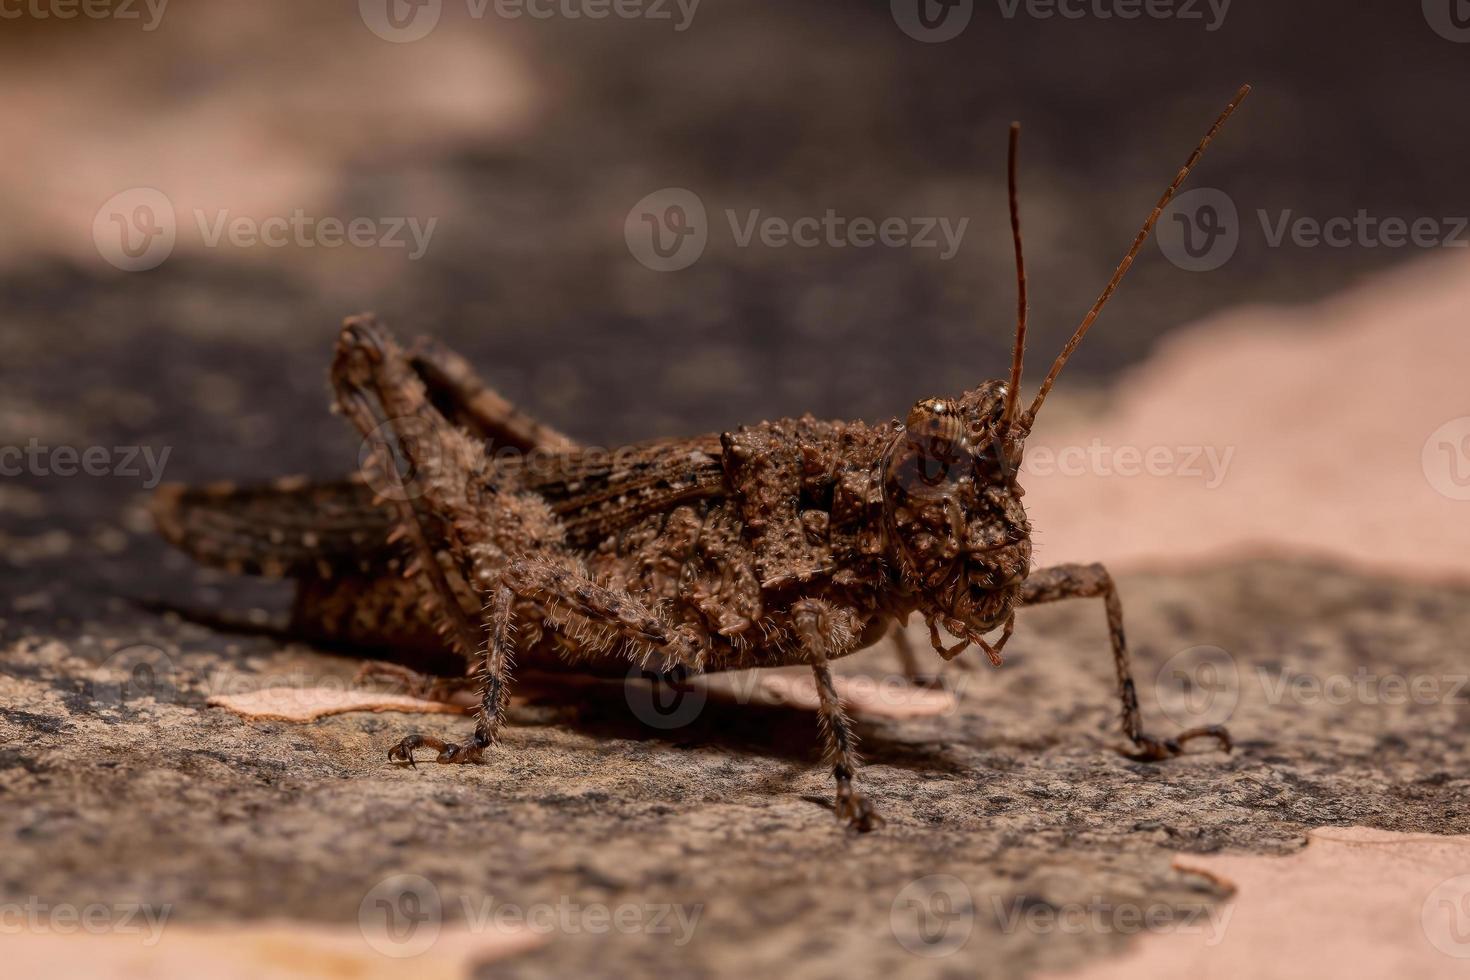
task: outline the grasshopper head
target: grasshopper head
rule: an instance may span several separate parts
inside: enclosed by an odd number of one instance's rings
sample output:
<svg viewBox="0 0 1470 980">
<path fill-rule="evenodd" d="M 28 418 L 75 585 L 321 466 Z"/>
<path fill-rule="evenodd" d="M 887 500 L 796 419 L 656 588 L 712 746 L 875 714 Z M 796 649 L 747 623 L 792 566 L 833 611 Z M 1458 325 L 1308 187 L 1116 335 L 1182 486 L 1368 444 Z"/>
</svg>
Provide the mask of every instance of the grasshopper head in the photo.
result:
<svg viewBox="0 0 1470 980">
<path fill-rule="evenodd" d="M 1008 621 L 1031 563 L 1030 529 L 1021 500 L 1023 492 L 1016 480 L 1022 442 L 1004 422 L 1007 384 L 991 380 L 955 399 L 931 398 L 916 402 L 888 448 L 883 465 L 884 516 L 891 558 L 930 626 L 941 625 L 956 638 L 971 642 Z"/>
<path fill-rule="evenodd" d="M 1019 123 L 1011 125 L 1008 158 L 1008 197 L 1017 276 L 1017 323 L 1008 382 L 988 381 L 956 399 L 926 399 L 916 403 L 885 452 L 882 477 L 885 528 L 889 551 L 907 592 L 914 594 L 930 626 L 933 643 L 948 660 L 973 642 L 983 647 L 995 663 L 1013 624 L 1012 614 L 1031 563 L 1030 527 L 1021 500 L 1023 492 L 1016 480 L 1026 437 L 1058 376 L 1134 262 L 1153 227 L 1212 139 L 1251 89 L 1244 85 L 1211 127 L 1151 213 L 1110 280 L 1052 364 L 1029 408 L 1022 410 L 1019 402 L 1027 335 L 1028 301 L 1018 199 Z M 941 626 L 962 642 L 948 651 L 942 647 L 936 627 Z M 994 648 L 984 642 L 983 634 L 1003 624 L 1007 629 Z"/>
</svg>

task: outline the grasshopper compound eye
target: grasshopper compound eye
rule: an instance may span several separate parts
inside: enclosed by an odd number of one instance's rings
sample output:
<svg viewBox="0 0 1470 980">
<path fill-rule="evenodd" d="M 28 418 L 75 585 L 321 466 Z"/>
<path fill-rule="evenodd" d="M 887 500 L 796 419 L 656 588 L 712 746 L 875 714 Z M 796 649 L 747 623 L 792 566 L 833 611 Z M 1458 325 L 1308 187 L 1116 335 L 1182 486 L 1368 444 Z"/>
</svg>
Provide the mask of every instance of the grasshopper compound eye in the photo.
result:
<svg viewBox="0 0 1470 980">
<path fill-rule="evenodd" d="M 917 450 L 937 460 L 951 462 L 961 457 L 966 436 L 964 424 L 954 405 L 944 399 L 926 399 L 916 403 L 909 413 L 905 425 L 905 429 L 909 443 Z"/>
</svg>

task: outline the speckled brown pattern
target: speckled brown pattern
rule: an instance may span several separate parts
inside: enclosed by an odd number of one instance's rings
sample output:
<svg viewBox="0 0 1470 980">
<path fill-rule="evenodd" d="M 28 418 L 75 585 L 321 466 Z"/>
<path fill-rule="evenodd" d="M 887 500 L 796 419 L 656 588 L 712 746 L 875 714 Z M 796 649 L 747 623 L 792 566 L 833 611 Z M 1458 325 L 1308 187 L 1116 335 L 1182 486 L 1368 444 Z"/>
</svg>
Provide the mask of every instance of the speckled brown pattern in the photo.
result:
<svg viewBox="0 0 1470 980">
<path fill-rule="evenodd" d="M 1014 631 L 1016 605 L 1067 598 L 1104 599 L 1126 734 L 1146 761 L 1177 756 L 1188 741 L 1208 736 L 1229 752 L 1232 739 L 1221 725 L 1198 726 L 1162 739 L 1143 731 L 1116 588 L 1102 566 L 1044 569 L 1027 595 L 1032 546 L 1017 476 L 1037 414 L 1062 370 L 1128 271 L 1162 212 L 1251 87 L 1238 90 L 1169 184 L 1104 289 L 1049 369 L 1029 409 L 1018 409 L 1027 334 L 1027 291 L 1017 189 L 1019 126 L 1010 127 L 1009 200 L 1017 270 L 1018 318 L 1009 382 L 988 381 L 956 398 L 921 398 L 903 420 L 881 425 L 785 418 L 711 436 L 636 445 L 610 453 L 588 453 L 492 391 L 454 352 L 422 340 L 412 355 L 370 314 L 346 320 L 331 367 L 335 406 L 364 437 L 361 478 L 394 521 L 382 543 L 406 543 L 403 577 L 419 585 L 418 602 L 395 588 L 328 589 L 328 608 L 316 609 L 317 590 L 302 588 L 294 611 L 308 634 L 331 635 L 328 621 L 362 629 L 361 616 L 344 617 L 330 601 L 375 599 L 384 637 L 436 632 L 480 679 L 480 706 L 472 739 L 463 744 L 413 733 L 389 750 L 389 760 L 414 766 L 417 748 L 436 749 L 438 763 L 478 763 L 500 738 L 514 663 L 572 663 L 602 674 L 625 662 L 665 677 L 717 670 L 806 665 L 814 672 L 827 757 L 837 783 L 836 815 L 861 832 L 882 822 L 852 783 L 857 765 L 854 735 L 831 682 L 829 662 L 872 645 L 917 612 L 928 626 L 932 647 L 947 661 L 978 645 L 996 667 Z M 254 534 L 239 527 L 271 521 L 259 511 L 260 490 L 236 495 L 225 485 L 200 507 L 187 490 L 167 487 L 155 500 L 155 519 L 164 536 L 204 560 L 220 561 L 230 570 L 334 576 L 333 562 L 313 556 L 322 535 L 294 519 Z M 292 494 L 292 515 L 319 503 L 328 519 L 348 524 L 347 551 L 364 537 L 360 522 L 344 513 L 341 489 L 278 485 L 269 494 Z M 373 556 L 358 554 L 355 572 L 370 575 Z M 940 627 L 960 642 L 946 648 Z"/>
</svg>

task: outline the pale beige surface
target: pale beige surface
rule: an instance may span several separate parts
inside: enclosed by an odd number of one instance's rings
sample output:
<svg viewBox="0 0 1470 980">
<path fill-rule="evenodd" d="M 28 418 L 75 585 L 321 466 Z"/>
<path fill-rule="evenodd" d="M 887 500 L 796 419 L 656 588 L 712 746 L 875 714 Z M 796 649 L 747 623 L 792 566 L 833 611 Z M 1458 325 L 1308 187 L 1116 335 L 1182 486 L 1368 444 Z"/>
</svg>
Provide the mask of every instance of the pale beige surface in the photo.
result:
<svg viewBox="0 0 1470 980">
<path fill-rule="evenodd" d="M 901 677 L 890 674 L 883 676 L 833 676 L 834 686 L 847 711 L 856 717 L 898 719 L 936 716 L 954 713 L 958 707 L 956 696 L 952 691 L 911 686 Z M 744 672 L 698 678 L 711 695 L 728 703 L 738 703 L 747 700 L 766 705 L 788 707 L 816 712 L 819 702 L 812 673 L 804 667 L 794 670 Z"/>
<path fill-rule="evenodd" d="M 246 718 L 292 722 L 308 722 L 333 715 L 359 711 L 378 712 L 391 711 L 417 713 L 462 713 L 469 710 L 466 706 L 377 691 L 316 688 L 272 687 L 252 692 L 211 696 L 207 703 L 212 707 L 222 707 Z"/>
<path fill-rule="evenodd" d="M 436 701 L 376 690 L 329 687 L 272 686 L 264 689 L 210 696 L 207 705 L 227 709 L 247 719 L 304 723 L 339 714 L 355 712 L 473 713 L 476 702 L 472 692 L 457 694 L 452 702 Z M 834 677 L 834 684 L 848 712 L 859 717 L 903 719 L 955 713 L 959 702 L 951 691 L 910 686 L 900 676 L 878 676 Z M 750 671 L 693 678 L 690 687 L 722 703 L 795 708 L 815 712 L 819 706 L 815 686 L 808 670 Z M 528 694 L 555 688 L 544 678 L 530 678 L 518 693 L 522 702 Z"/>
<path fill-rule="evenodd" d="M 1432 577 L 1470 578 L 1470 501 L 1446 496 L 1445 489 L 1470 497 L 1470 443 L 1457 444 L 1470 428 L 1431 438 L 1442 426 L 1470 415 L 1470 255 L 1461 248 L 1393 271 L 1317 305 L 1298 308 L 1248 308 L 1229 312 L 1172 334 L 1151 359 L 1122 379 L 1112 409 L 1089 421 L 1047 427 L 1045 413 L 1027 451 L 1026 502 L 1037 529 L 1037 559 L 1042 563 L 1101 560 L 1121 565 L 1172 563 L 1246 550 L 1318 553 L 1378 570 Z M 1169 475 L 1116 476 L 1117 449 L 1168 448 L 1176 461 Z M 1068 445 L 1087 450 L 1095 438 L 1110 451 L 1102 468 L 1086 462 L 1084 475 L 1063 475 L 1059 463 L 1046 474 L 1042 446 L 1058 454 Z M 1181 474 L 1194 447 L 1212 450 L 1226 465 L 1216 487 L 1207 476 Z M 1208 474 L 1208 456 L 1194 462 Z"/>
<path fill-rule="evenodd" d="M 472 976 L 476 965 L 536 947 L 544 938 L 527 929 L 490 928 L 475 930 L 460 926 L 442 930 L 435 922 L 433 941 L 418 955 L 399 957 L 382 953 L 394 948 L 395 940 L 367 929 L 344 926 L 314 926 L 282 921 L 214 927 L 166 924 L 154 942 L 151 935 L 32 932 L 6 936 L 5 951 L 6 974 L 13 977 L 100 980 L 380 980 L 409 976 L 419 980 L 460 980 Z"/>
<path fill-rule="evenodd" d="M 1065 975 L 1073 980 L 1136 980 L 1141 977 L 1189 977 L 1199 980 L 1251 977 L 1268 980 L 1314 976 L 1353 980 L 1360 978 L 1456 978 L 1470 975 L 1470 837 L 1400 833 L 1363 827 L 1321 828 L 1310 831 L 1307 848 L 1284 857 L 1238 854 L 1176 856 L 1175 867 L 1235 888 L 1235 896 L 1210 922 L 1160 935 L 1145 935 L 1129 953 Z"/>
</svg>

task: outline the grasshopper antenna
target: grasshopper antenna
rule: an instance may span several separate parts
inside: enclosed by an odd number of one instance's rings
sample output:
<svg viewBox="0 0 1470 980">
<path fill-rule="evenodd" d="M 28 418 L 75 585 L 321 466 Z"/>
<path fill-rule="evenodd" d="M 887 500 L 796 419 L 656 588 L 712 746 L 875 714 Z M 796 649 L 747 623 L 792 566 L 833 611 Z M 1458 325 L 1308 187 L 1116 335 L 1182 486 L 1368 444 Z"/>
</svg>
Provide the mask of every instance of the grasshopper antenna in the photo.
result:
<svg viewBox="0 0 1470 980">
<path fill-rule="evenodd" d="M 1014 245 L 1018 296 L 1018 315 L 1008 390 L 1003 419 L 1005 429 L 1009 430 L 1014 422 L 1019 404 L 1024 358 L 1028 315 L 1027 287 L 1019 212 L 1017 184 L 1020 122 L 1013 122 L 1010 126 L 1008 160 L 1009 211 Z"/>
<path fill-rule="evenodd" d="M 1251 85 L 1243 85 L 1215 121 L 1162 196 L 1136 237 L 1131 247 L 1101 294 L 1054 362 L 1022 421 L 1025 428 L 1029 429 L 1057 377 L 1125 276 L 1162 213 L 1224 124 L 1250 92 Z"/>
</svg>

